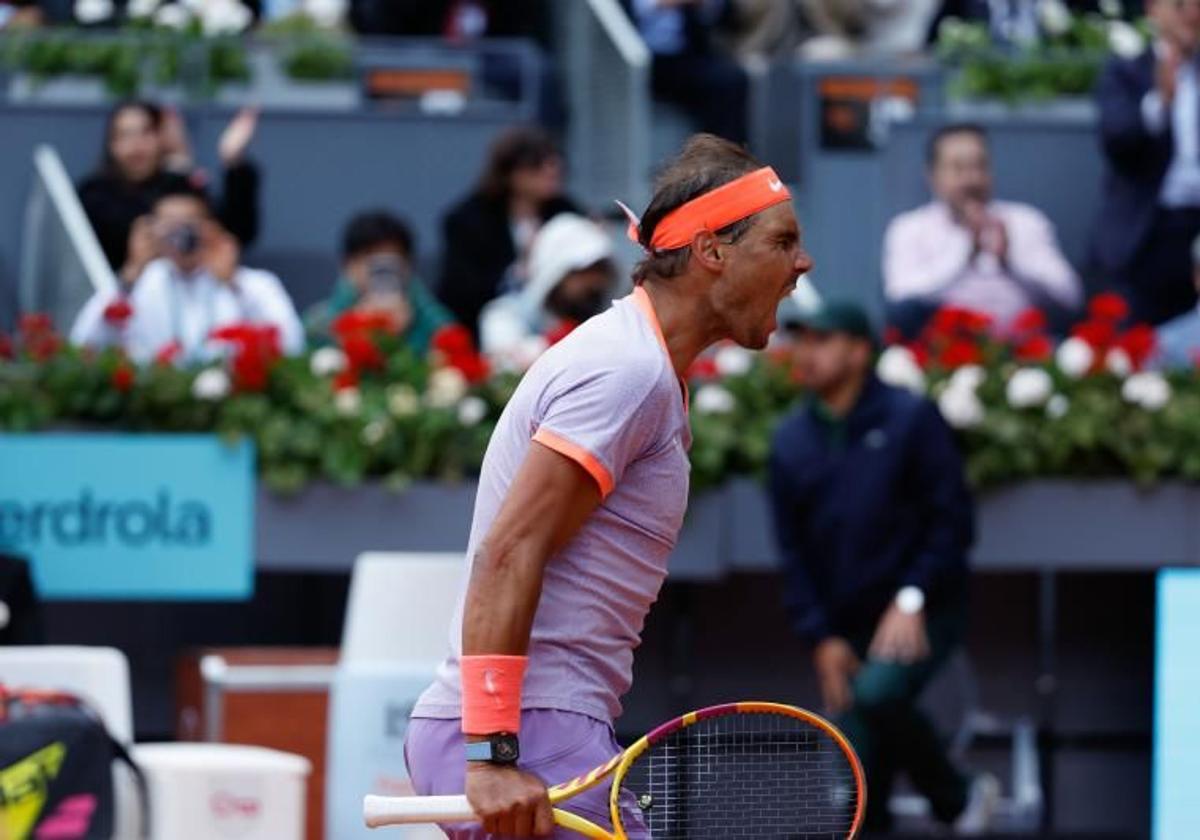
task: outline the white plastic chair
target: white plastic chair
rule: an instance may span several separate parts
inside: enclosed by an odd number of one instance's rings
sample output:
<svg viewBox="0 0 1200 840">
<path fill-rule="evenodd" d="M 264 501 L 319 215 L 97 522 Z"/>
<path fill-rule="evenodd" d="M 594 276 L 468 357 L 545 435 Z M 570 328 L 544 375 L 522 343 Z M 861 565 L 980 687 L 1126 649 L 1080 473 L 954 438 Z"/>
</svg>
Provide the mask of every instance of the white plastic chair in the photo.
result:
<svg viewBox="0 0 1200 840">
<path fill-rule="evenodd" d="M 366 553 L 355 562 L 348 603 L 340 660 L 330 697 L 326 799 L 326 840 L 379 840 L 362 824 L 361 803 L 365 793 L 403 794 L 408 781 L 402 747 L 408 719 L 418 695 L 429 685 L 449 646 L 449 633 L 465 571 L 462 553 L 406 554 Z M 391 830 L 394 836 L 410 840 L 443 836 L 433 826 Z"/>
</svg>

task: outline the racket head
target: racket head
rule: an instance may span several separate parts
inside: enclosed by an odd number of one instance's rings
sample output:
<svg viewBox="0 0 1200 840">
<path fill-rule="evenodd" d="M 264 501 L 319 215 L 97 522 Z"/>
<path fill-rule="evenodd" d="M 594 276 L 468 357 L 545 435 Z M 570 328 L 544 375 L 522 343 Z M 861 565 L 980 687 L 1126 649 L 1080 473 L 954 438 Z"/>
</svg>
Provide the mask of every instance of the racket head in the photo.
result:
<svg viewBox="0 0 1200 840">
<path fill-rule="evenodd" d="M 856 838 L 861 830 L 866 806 L 866 783 L 862 765 L 849 742 L 835 726 L 817 714 L 789 705 L 766 702 L 739 702 L 701 709 L 659 726 L 626 750 L 615 770 L 610 793 L 610 813 L 616 837 L 655 840 L 726 838 L 775 838 L 779 840 Z M 642 824 L 627 824 L 628 813 L 635 814 Z"/>
</svg>

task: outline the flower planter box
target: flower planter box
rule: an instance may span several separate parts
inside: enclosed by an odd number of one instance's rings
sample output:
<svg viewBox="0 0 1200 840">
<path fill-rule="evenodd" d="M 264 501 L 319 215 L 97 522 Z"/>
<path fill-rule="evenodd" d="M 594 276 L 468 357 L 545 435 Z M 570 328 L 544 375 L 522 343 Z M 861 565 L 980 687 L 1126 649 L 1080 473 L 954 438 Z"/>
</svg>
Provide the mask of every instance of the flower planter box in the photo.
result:
<svg viewBox="0 0 1200 840">
<path fill-rule="evenodd" d="M 27 73 L 16 73 L 9 77 L 6 96 L 10 102 L 25 104 L 58 105 L 104 105 L 113 99 L 102 79 L 82 76 L 66 76 L 44 79 L 38 79 Z"/>
<path fill-rule="evenodd" d="M 1015 485 L 983 495 L 979 500 L 976 543 L 972 555 L 973 568 L 990 571 L 1064 570 L 1069 571 L 1130 570 L 1200 564 L 1200 487 L 1172 482 L 1148 490 L 1123 480 L 1040 480 Z M 359 553 L 370 550 L 463 552 L 466 548 L 476 487 L 473 481 L 460 484 L 418 483 L 398 494 L 374 484 L 352 489 L 317 483 L 296 497 L 282 498 L 261 487 L 258 499 L 258 564 L 260 569 L 299 571 L 348 571 Z M 713 581 L 735 572 L 771 572 L 779 566 L 765 489 L 752 479 L 736 478 L 719 488 L 694 496 L 670 569 L 674 580 Z"/>
<path fill-rule="evenodd" d="M 248 84 L 224 85 L 217 90 L 213 98 L 216 103 L 233 107 L 256 105 L 277 109 L 336 111 L 354 111 L 362 106 L 362 97 L 357 80 L 301 81 L 290 78 L 285 72 L 277 53 L 262 45 L 253 46 L 248 56 L 251 78 Z"/>
</svg>

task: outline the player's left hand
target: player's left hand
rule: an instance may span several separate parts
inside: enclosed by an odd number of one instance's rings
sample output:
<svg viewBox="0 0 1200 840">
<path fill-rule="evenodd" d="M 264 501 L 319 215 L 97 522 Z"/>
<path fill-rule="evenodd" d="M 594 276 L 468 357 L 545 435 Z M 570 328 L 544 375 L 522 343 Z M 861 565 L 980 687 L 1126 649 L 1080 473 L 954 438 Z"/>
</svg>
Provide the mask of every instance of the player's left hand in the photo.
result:
<svg viewBox="0 0 1200 840">
<path fill-rule="evenodd" d="M 904 613 L 893 603 L 885 613 L 878 626 L 869 650 L 870 657 L 883 662 L 897 662 L 903 664 L 909 664 L 928 657 L 930 652 L 923 611 L 913 614 Z"/>
</svg>

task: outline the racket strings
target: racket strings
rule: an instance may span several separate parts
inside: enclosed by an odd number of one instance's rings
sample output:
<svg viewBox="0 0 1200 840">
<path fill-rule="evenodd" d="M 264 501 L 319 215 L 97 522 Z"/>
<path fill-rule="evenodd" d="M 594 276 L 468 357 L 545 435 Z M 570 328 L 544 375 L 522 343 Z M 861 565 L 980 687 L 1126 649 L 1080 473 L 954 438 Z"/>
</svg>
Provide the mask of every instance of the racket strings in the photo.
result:
<svg viewBox="0 0 1200 840">
<path fill-rule="evenodd" d="M 853 824 L 859 794 L 852 764 L 829 734 L 805 721 L 780 714 L 735 714 L 706 719 L 669 735 L 634 762 L 624 778 L 622 822 L 630 840 L 705 840 L 709 838 L 753 838 L 757 840 L 846 839 Z"/>
</svg>

